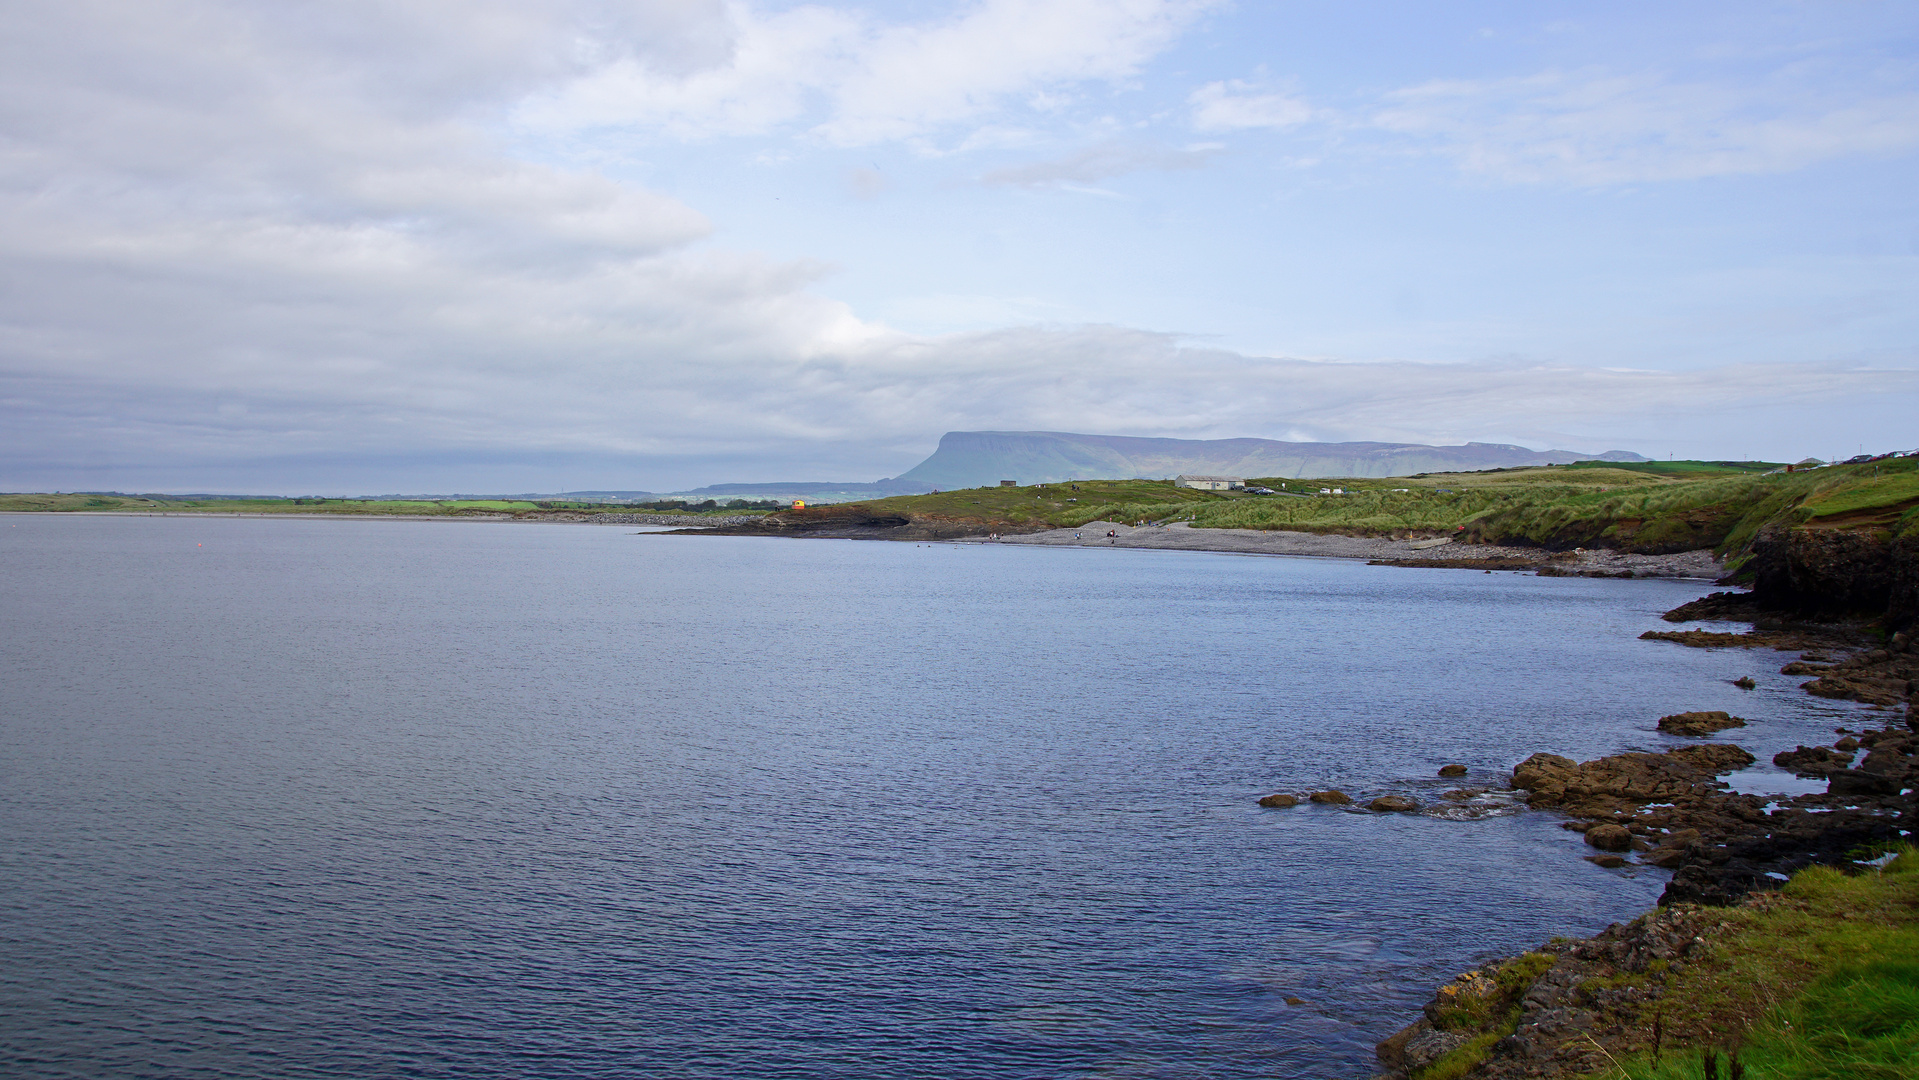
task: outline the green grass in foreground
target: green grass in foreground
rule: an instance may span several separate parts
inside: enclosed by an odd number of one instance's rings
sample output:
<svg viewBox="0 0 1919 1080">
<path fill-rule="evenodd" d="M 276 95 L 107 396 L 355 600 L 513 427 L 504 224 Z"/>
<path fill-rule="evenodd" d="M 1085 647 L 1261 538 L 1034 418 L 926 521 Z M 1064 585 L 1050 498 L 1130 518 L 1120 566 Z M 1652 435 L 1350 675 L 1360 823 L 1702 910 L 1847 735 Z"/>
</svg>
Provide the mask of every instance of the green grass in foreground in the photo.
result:
<svg viewBox="0 0 1919 1080">
<path fill-rule="evenodd" d="M 1727 1053 L 1735 1049 L 1746 1076 L 1756 1080 L 1906 1080 L 1919 1075 L 1919 858 L 1909 848 L 1882 871 L 1849 876 L 1824 866 L 1803 871 L 1764 905 L 1733 911 L 1731 932 L 1716 941 L 1706 960 L 1675 976 L 1659 1006 L 1668 1037 L 1656 1063 L 1650 1050 L 1619 1059 L 1609 1075 L 1630 1080 L 1702 1080 L 1704 1054 L 1718 1053 L 1721 1078 L 1729 1076 Z"/>
</svg>

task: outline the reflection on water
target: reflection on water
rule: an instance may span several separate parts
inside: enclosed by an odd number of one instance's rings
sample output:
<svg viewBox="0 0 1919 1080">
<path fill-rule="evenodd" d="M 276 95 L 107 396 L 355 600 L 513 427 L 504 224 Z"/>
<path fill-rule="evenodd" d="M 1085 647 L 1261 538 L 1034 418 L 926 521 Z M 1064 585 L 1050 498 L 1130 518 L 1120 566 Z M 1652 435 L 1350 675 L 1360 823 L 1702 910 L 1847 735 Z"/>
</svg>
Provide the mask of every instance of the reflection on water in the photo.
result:
<svg viewBox="0 0 1919 1080">
<path fill-rule="evenodd" d="M 1737 740 L 1767 758 L 1858 713 L 1796 692 L 1772 655 L 1708 653 L 1635 638 L 1699 587 L 1171 553 L 638 536 L 619 528 L 421 523 L 43 517 L 2 530 L 0 864 L 8 915 L 0 953 L 0 1067 L 8 1075 L 560 1077 L 1288 1077 L 1366 1075 L 1373 1041 L 1408 1020 L 1436 983 L 1485 955 L 1600 927 L 1649 905 L 1663 882 L 1585 864 L 1578 837 L 1490 792 L 1446 811 L 1442 791 L 1487 786 L 1536 749 L 1580 757 L 1673 742 L 1652 729 L 1664 712 L 1723 707 L 1754 721 Z M 1380 815 L 1321 806 L 1260 810 L 1260 794 L 1325 788 L 1413 795 L 1429 813 Z M 1469 765 L 1466 779 L 1436 779 L 1447 761 Z"/>
</svg>

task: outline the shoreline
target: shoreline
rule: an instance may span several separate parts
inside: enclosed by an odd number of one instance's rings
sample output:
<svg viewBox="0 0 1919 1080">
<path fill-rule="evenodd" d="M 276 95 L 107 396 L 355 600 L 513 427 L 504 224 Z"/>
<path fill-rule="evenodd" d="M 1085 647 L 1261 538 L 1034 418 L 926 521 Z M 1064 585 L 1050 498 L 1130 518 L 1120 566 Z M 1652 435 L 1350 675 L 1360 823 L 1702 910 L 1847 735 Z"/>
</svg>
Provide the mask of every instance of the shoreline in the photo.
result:
<svg viewBox="0 0 1919 1080">
<path fill-rule="evenodd" d="M 566 524 L 671 526 L 686 529 L 738 527 L 759 520 L 753 515 L 700 516 L 647 513 L 588 513 L 573 511 L 479 512 L 445 514 L 387 514 L 381 513 L 285 512 L 126 510 L 61 510 L 57 511 L 0 511 L 0 516 L 23 517 L 107 516 L 132 517 L 322 520 L 349 521 L 483 522 L 515 524 L 551 523 Z"/>
</svg>

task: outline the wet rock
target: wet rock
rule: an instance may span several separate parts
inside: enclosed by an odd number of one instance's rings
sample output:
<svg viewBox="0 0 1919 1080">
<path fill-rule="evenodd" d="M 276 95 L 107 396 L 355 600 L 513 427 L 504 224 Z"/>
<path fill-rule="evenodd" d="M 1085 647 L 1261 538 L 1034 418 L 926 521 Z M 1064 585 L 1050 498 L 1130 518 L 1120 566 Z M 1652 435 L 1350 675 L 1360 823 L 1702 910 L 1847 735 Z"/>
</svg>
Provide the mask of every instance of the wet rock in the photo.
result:
<svg viewBox="0 0 1919 1080">
<path fill-rule="evenodd" d="M 1310 801 L 1321 804 L 1342 805 L 1351 804 L 1351 798 L 1341 791 L 1328 789 L 1314 792 L 1309 795 Z"/>
<path fill-rule="evenodd" d="M 1602 868 L 1620 868 L 1626 865 L 1626 859 L 1620 855 L 1611 853 L 1586 856 L 1586 860 Z"/>
<path fill-rule="evenodd" d="M 1739 678 L 1732 680 L 1732 684 L 1744 690 L 1751 690 L 1756 689 L 1757 682 L 1749 676 L 1743 676 Z"/>
<path fill-rule="evenodd" d="M 1453 801 L 1464 802 L 1484 794 L 1490 789 L 1484 788 L 1472 788 L 1468 789 L 1455 789 L 1441 793 L 1442 798 Z"/>
<path fill-rule="evenodd" d="M 1631 849 L 1633 837 L 1628 829 L 1623 826 L 1614 824 L 1601 824 L 1592 827 L 1585 832 L 1586 843 L 1603 851 L 1623 852 Z"/>
<path fill-rule="evenodd" d="M 1263 797 L 1257 801 L 1260 807 L 1276 808 L 1286 808 L 1296 806 L 1300 800 L 1291 794 L 1277 793 Z"/>
<path fill-rule="evenodd" d="M 1849 736 L 1837 740 L 1833 745 L 1833 749 L 1842 753 L 1850 754 L 1857 750 L 1860 744 L 1857 739 Z"/>
<path fill-rule="evenodd" d="M 1375 799 L 1368 805 L 1368 809 L 1378 812 L 1411 812 L 1419 809 L 1419 804 L 1411 799 L 1400 796 L 1389 795 Z"/>
<path fill-rule="evenodd" d="M 1885 775 L 1860 769 L 1849 769 L 1831 773 L 1828 788 L 1830 794 L 1836 796 L 1863 797 L 1878 797 L 1898 794 L 1900 786 L 1896 780 Z"/>
<path fill-rule="evenodd" d="M 1750 764 L 1754 759 L 1741 748 L 1728 744 L 1706 744 L 1680 748 L 1663 754 L 1633 753 L 1616 755 L 1579 764 L 1553 754 L 1534 754 L 1514 769 L 1514 786 L 1527 790 L 1526 803 L 1537 808 L 1561 808 L 1578 816 L 1603 817 L 1630 804 L 1664 802 L 1717 791 L 1712 776 Z"/>
<path fill-rule="evenodd" d="M 1847 768 L 1853 760 L 1852 752 L 1840 752 L 1824 747 L 1809 747 L 1802 745 L 1793 750 L 1780 752 L 1773 757 L 1773 764 L 1777 767 L 1790 770 L 1801 776 L 1822 776 Z"/>
<path fill-rule="evenodd" d="M 1732 744 L 1703 744 L 1677 748 L 1668 752 L 1667 756 L 1682 762 L 1704 773 L 1717 775 L 1742 769 L 1754 763 L 1756 758 L 1744 749 Z"/>
<path fill-rule="evenodd" d="M 1467 775 L 1468 769 L 1464 764 L 1446 764 L 1439 769 L 1438 775 L 1443 778 L 1453 778 Z"/>
<path fill-rule="evenodd" d="M 1746 726 L 1747 721 L 1742 718 L 1735 717 L 1724 711 L 1695 711 L 1670 715 L 1660 719 L 1657 724 L 1658 730 L 1672 734 L 1691 736 L 1706 736 L 1725 729 Z"/>
</svg>

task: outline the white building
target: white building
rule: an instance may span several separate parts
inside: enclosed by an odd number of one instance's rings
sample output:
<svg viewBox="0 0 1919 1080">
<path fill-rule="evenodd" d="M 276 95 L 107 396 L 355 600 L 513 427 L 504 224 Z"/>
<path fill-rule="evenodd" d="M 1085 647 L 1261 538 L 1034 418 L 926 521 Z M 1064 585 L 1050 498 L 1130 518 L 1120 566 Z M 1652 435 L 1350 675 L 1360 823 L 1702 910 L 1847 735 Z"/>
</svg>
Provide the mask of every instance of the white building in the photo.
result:
<svg viewBox="0 0 1919 1080">
<path fill-rule="evenodd" d="M 1221 491 L 1226 490 L 1238 490 L 1246 488 L 1244 478 L 1222 476 L 1180 475 L 1174 479 L 1175 486 L 1203 490 Z"/>
</svg>

